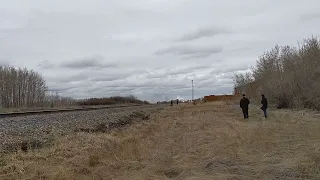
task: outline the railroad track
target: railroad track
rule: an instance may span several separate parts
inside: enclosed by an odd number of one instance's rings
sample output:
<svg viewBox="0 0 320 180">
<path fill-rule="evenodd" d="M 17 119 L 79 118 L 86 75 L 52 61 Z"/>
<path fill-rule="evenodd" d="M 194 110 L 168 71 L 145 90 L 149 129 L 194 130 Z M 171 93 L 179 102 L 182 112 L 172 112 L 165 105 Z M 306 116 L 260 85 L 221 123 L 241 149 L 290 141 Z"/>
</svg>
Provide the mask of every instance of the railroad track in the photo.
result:
<svg viewBox="0 0 320 180">
<path fill-rule="evenodd" d="M 130 105 L 112 106 L 92 107 L 86 107 L 67 109 L 58 109 L 44 110 L 32 111 L 16 112 L 4 113 L 0 113 L 0 118 L 13 117 L 19 116 L 23 116 L 39 114 L 43 114 L 56 113 L 64 112 L 81 111 L 89 111 L 103 109 L 121 108 L 127 107 L 140 106 L 149 106 L 147 105 L 133 104 L 135 105 Z"/>
</svg>

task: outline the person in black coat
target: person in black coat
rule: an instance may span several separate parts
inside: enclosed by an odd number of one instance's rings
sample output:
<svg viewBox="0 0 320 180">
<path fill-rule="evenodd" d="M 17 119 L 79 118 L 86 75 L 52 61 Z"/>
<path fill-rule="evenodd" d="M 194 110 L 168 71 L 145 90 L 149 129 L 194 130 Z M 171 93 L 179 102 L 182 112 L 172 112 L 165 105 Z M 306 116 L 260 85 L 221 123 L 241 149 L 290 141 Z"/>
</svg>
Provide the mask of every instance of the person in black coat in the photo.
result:
<svg viewBox="0 0 320 180">
<path fill-rule="evenodd" d="M 262 99 L 261 102 L 262 106 L 261 109 L 264 113 L 265 118 L 267 118 L 267 111 L 268 105 L 268 101 L 264 94 L 261 95 Z"/>
<path fill-rule="evenodd" d="M 243 97 L 240 101 L 240 107 L 242 110 L 244 117 L 244 119 L 248 119 L 249 117 L 248 113 L 249 107 L 250 102 L 248 98 L 247 99 L 244 93 L 243 96 Z"/>
</svg>

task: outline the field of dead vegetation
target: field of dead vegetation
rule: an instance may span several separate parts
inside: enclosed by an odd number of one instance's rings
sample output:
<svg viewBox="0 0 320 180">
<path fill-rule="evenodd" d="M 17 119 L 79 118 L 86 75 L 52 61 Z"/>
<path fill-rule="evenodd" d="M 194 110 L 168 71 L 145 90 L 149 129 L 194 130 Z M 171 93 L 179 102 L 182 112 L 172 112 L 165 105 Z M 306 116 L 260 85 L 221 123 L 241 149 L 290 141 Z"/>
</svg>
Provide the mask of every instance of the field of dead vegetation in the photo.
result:
<svg viewBox="0 0 320 180">
<path fill-rule="evenodd" d="M 35 179 L 80 180 L 94 179 L 113 180 L 145 180 L 166 179 L 199 180 L 209 179 L 220 180 L 253 180 L 258 179 L 265 180 L 274 179 L 289 180 L 308 179 L 320 179 L 320 122 L 319 117 L 315 112 L 274 110 L 270 113 L 270 117 L 265 120 L 258 108 L 251 108 L 249 121 L 243 120 L 239 107 L 221 102 L 194 105 L 188 104 L 182 104 L 178 106 L 166 107 L 160 111 L 152 114 L 148 120 L 140 121 L 129 126 L 106 133 L 92 132 L 79 132 L 57 139 L 51 147 L 26 153 L 22 152 L 0 155 L 0 179 L 6 180 L 13 179 L 26 179 L 31 180 Z"/>
</svg>

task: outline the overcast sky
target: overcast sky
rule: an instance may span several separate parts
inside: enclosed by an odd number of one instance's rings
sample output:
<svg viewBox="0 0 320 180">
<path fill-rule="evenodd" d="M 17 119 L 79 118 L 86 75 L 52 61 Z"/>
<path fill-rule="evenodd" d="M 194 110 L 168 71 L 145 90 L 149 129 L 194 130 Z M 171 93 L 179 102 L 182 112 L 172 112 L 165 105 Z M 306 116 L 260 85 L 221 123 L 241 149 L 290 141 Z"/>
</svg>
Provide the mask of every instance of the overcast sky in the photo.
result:
<svg viewBox="0 0 320 180">
<path fill-rule="evenodd" d="M 78 98 L 133 94 L 142 99 L 156 101 L 180 97 L 191 100 L 191 80 L 194 79 L 195 97 L 201 97 L 205 95 L 231 93 L 233 87 L 232 80 L 233 72 L 246 70 L 255 63 L 259 55 L 276 44 L 285 45 L 296 45 L 298 41 L 313 35 L 319 35 L 320 29 L 320 0 L 314 0 L 214 0 L 49 0 L 0 0 L 0 64 L 7 64 L 18 67 L 25 67 L 36 70 L 44 76 L 50 89 L 59 91 L 61 95 Z"/>
</svg>

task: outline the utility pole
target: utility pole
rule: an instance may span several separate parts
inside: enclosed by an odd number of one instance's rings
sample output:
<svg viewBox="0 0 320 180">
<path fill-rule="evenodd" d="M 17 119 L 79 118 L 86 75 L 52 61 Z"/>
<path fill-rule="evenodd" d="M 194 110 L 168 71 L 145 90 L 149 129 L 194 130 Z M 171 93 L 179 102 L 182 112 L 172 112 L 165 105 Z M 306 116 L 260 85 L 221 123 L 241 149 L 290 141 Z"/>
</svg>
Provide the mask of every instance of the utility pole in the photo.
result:
<svg viewBox="0 0 320 180">
<path fill-rule="evenodd" d="M 192 82 L 192 103 L 194 100 L 194 92 L 193 79 Z"/>
</svg>

